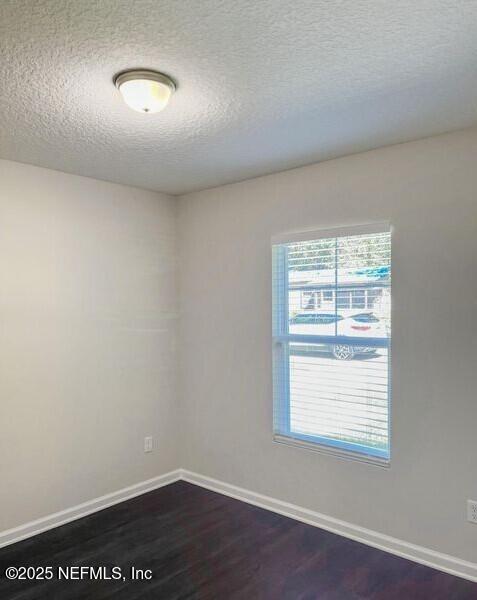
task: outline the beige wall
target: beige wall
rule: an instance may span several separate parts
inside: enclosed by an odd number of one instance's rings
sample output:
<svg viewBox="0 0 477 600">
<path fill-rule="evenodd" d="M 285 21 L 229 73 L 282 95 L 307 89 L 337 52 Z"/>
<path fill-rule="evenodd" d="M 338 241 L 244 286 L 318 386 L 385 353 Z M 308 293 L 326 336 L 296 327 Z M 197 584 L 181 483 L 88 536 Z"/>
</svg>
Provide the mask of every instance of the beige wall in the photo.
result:
<svg viewBox="0 0 477 600">
<path fill-rule="evenodd" d="M 0 531 L 172 470 L 180 466 L 471 561 L 477 561 L 477 528 L 465 521 L 465 499 L 477 497 L 476 389 L 477 239 L 477 129 L 374 151 L 174 199 L 158 194 L 0 160 Z M 270 236 L 281 232 L 385 220 L 393 223 L 393 460 L 389 470 L 272 443 Z M 177 346 L 176 246 L 179 251 L 181 316 Z M 153 435 L 157 446 L 152 454 L 143 454 L 143 436 Z"/>
<path fill-rule="evenodd" d="M 175 200 L 166 196 L 6 161 L 0 163 L 0 531 L 177 468 L 175 384 L 176 373 L 175 358 L 176 291 Z M 153 435 L 157 446 L 152 454 L 143 454 L 143 437 Z"/>
<path fill-rule="evenodd" d="M 467 131 L 382 149 L 181 197 L 179 224 L 181 318 L 179 342 L 181 353 L 180 399 L 185 442 L 181 464 L 186 468 L 394 536 L 472 561 L 477 561 L 477 527 L 465 521 L 466 498 L 477 498 L 477 367 L 476 345 L 477 335 L 477 130 Z M 393 456 L 390 470 L 273 443 L 272 438 L 271 315 L 271 266 L 270 237 L 280 232 L 382 221 L 393 223 Z"/>
</svg>

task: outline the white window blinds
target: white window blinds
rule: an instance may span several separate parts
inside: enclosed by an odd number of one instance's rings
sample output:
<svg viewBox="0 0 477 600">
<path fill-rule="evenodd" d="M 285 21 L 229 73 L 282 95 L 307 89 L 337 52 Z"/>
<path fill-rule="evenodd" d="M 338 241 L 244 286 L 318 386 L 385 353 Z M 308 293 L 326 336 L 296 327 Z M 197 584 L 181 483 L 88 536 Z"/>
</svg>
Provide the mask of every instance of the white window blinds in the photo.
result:
<svg viewBox="0 0 477 600">
<path fill-rule="evenodd" d="M 277 441 L 291 441 L 352 456 L 387 462 L 390 456 L 389 424 L 390 394 L 391 280 L 391 244 L 389 228 L 380 226 L 295 236 L 273 245 L 273 344 L 274 366 L 274 430 Z"/>
</svg>

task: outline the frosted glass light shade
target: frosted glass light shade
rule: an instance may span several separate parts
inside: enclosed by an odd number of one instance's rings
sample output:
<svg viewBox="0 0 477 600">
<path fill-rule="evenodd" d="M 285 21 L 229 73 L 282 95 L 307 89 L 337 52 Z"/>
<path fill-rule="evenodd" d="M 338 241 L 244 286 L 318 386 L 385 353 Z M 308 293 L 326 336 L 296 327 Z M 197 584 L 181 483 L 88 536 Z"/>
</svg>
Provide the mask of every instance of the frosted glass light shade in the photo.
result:
<svg viewBox="0 0 477 600">
<path fill-rule="evenodd" d="M 143 113 L 155 113 L 164 109 L 168 103 L 173 91 L 175 91 L 175 85 L 170 78 L 160 73 L 152 71 L 130 71 L 119 74 L 115 79 L 115 84 L 127 105 L 134 110 Z"/>
</svg>

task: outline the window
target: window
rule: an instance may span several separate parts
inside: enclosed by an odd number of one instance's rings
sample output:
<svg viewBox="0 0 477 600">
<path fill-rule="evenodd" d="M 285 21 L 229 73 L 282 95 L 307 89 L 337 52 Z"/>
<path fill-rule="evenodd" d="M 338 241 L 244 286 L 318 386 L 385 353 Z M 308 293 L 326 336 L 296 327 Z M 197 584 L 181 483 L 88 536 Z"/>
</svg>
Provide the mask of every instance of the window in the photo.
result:
<svg viewBox="0 0 477 600">
<path fill-rule="evenodd" d="M 337 308 L 342 309 L 349 309 L 351 306 L 351 295 L 350 291 L 346 290 L 338 290 L 336 291 L 337 297 Z"/>
<path fill-rule="evenodd" d="M 382 294 L 382 289 L 378 288 L 372 288 L 367 290 L 367 308 L 373 308 L 375 303 L 378 302 Z"/>
<path fill-rule="evenodd" d="M 313 309 L 321 307 L 321 292 L 311 291 L 303 291 L 301 298 L 301 307 L 304 309 Z"/>
<path fill-rule="evenodd" d="M 279 237 L 273 243 L 273 310 L 274 430 L 275 440 L 386 465 L 390 458 L 390 417 L 391 243 L 389 228 L 381 225 Z M 302 305 L 305 295 L 313 304 Z M 320 297 L 321 306 L 314 299 Z"/>
<path fill-rule="evenodd" d="M 365 308 L 365 290 L 363 289 L 357 289 L 359 290 L 354 290 L 353 289 L 351 299 L 352 297 L 352 308 Z"/>
</svg>

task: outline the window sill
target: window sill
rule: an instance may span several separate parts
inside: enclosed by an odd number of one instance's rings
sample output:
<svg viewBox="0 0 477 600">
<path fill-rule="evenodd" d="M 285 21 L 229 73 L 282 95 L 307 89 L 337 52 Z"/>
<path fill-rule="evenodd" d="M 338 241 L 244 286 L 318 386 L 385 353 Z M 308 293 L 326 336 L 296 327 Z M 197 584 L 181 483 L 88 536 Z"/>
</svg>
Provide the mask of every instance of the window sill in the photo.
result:
<svg viewBox="0 0 477 600">
<path fill-rule="evenodd" d="M 390 459 L 387 459 L 364 454 L 360 454 L 342 449 L 303 440 L 296 438 L 278 434 L 274 434 L 273 439 L 274 442 L 313 451 L 323 454 L 331 455 L 341 459 L 360 462 L 388 469 L 390 468 Z"/>
</svg>

